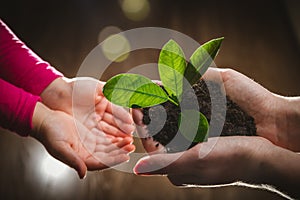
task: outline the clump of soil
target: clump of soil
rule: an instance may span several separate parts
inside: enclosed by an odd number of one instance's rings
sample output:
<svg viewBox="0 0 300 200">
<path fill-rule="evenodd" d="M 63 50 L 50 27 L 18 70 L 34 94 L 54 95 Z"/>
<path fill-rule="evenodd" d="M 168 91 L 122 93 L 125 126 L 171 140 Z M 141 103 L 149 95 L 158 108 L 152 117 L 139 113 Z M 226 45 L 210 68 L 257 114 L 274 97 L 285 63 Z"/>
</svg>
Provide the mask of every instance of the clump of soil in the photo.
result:
<svg viewBox="0 0 300 200">
<path fill-rule="evenodd" d="M 227 136 L 242 135 L 249 136 L 256 135 L 256 128 L 254 119 L 245 112 L 227 96 L 225 97 L 218 83 L 211 81 L 205 81 L 201 80 L 194 84 L 193 87 L 194 94 L 189 94 L 193 90 L 184 94 L 185 102 L 184 109 L 188 109 L 189 105 L 189 101 L 193 101 L 192 95 L 196 94 L 199 106 L 199 111 L 205 115 L 210 125 L 209 137 L 218 136 L 221 131 L 221 136 Z M 178 122 L 181 108 L 170 102 L 166 102 L 160 105 L 143 109 L 143 123 L 147 126 L 148 134 L 153 137 L 154 140 L 165 146 L 168 152 L 176 152 L 183 151 L 196 145 L 198 143 L 191 142 L 181 135 Z M 212 117 L 212 101 L 216 111 Z M 226 104 L 222 101 L 226 98 Z M 217 112 L 223 109 L 224 112 Z"/>
</svg>

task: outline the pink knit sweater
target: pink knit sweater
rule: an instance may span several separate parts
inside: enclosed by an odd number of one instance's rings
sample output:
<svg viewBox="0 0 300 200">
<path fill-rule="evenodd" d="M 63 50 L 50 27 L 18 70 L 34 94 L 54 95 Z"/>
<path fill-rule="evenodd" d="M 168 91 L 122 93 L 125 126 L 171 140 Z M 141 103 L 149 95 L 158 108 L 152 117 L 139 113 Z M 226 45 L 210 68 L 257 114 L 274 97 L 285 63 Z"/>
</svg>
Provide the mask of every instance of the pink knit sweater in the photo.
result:
<svg viewBox="0 0 300 200">
<path fill-rule="evenodd" d="M 62 76 L 62 74 L 52 67 L 33 52 L 21 41 L 20 41 L 0 18 L 0 96 L 0 126 L 1 126 L 15 132 L 23 136 L 27 136 L 32 127 L 32 116 L 36 103 L 40 100 L 39 96 L 46 87 L 55 79 Z"/>
</svg>

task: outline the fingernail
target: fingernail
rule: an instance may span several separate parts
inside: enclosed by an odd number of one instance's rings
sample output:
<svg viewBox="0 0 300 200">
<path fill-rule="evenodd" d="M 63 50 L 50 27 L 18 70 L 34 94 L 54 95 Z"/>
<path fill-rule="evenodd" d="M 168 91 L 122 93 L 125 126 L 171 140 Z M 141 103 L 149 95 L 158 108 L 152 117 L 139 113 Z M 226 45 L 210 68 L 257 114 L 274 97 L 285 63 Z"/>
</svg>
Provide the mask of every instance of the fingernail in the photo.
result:
<svg viewBox="0 0 300 200">
<path fill-rule="evenodd" d="M 87 174 L 87 173 L 86 171 L 84 176 L 80 176 L 82 175 L 78 172 L 78 174 L 79 178 L 83 180 L 84 179 L 86 178 Z"/>
<path fill-rule="evenodd" d="M 150 175 L 149 170 L 149 165 L 146 160 L 146 158 L 141 159 L 143 160 L 138 161 L 138 162 L 134 168 L 133 170 L 135 174 L 140 175 Z"/>
<path fill-rule="evenodd" d="M 140 164 L 136 165 L 133 169 L 134 173 L 137 175 L 148 175 L 144 173 L 143 166 Z"/>
<path fill-rule="evenodd" d="M 87 172 L 86 172 L 83 178 L 81 179 L 85 179 L 87 175 Z"/>
</svg>

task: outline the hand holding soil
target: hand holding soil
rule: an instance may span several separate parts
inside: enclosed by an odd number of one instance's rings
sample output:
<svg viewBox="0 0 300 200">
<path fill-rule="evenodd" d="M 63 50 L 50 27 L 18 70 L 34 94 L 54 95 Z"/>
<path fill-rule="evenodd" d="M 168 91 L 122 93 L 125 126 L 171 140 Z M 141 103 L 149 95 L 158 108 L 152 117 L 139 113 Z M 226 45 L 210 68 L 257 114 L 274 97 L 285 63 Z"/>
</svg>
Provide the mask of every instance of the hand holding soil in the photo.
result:
<svg viewBox="0 0 300 200">
<path fill-rule="evenodd" d="M 143 145 L 146 150 L 151 152 L 149 156 L 142 158 L 136 165 L 134 169 L 136 174 L 145 175 L 167 175 L 170 181 L 175 185 L 215 185 L 233 183 L 237 181 L 253 184 L 266 184 L 272 186 L 266 188 L 264 185 L 256 186 L 276 192 L 281 191 L 296 198 L 300 197 L 299 189 L 298 189 L 300 177 L 300 161 L 299 154 L 295 153 L 300 151 L 300 97 L 283 97 L 272 93 L 257 83 L 242 74 L 231 69 L 222 69 L 210 68 L 203 78 L 206 80 L 219 80 L 220 74 L 227 95 L 243 109 L 254 118 L 257 129 L 257 136 L 239 136 L 217 137 L 209 138 L 207 142 L 200 143 L 184 152 L 167 154 L 163 153 L 165 151 L 160 144 L 157 151 L 153 147 L 158 143 L 151 139 L 142 138 Z M 133 110 L 134 119 L 140 129 L 140 134 L 145 134 L 142 123 L 143 113 L 139 110 Z M 276 189 L 272 188 L 274 185 Z"/>
<path fill-rule="evenodd" d="M 256 135 L 256 128 L 254 119 L 245 112 L 222 91 L 222 83 L 218 83 L 218 80 L 205 80 L 202 79 L 192 86 L 192 90 L 183 95 L 185 99 L 185 108 L 192 110 L 194 107 L 189 105 L 194 103 L 193 95 L 195 95 L 199 106 L 199 110 L 207 119 L 210 124 L 210 130 L 207 137 L 226 136 L 238 136 L 236 135 L 251 136 Z M 185 138 L 181 132 L 178 122 L 180 119 L 180 114 L 182 110 L 169 102 L 166 102 L 161 105 L 143 109 L 138 111 L 132 111 L 138 127 L 138 133 L 143 143 L 148 147 L 147 151 L 151 150 L 154 151 L 160 151 L 160 146 L 163 146 L 165 152 L 180 152 L 192 147 L 199 142 L 193 142 Z M 215 110 L 212 112 L 213 105 Z M 187 120 L 192 121 L 192 118 Z M 209 85 L 210 91 L 208 88 Z M 152 146 L 150 143 L 151 140 Z"/>
<path fill-rule="evenodd" d="M 298 152 L 300 151 L 300 114 L 299 116 L 300 108 L 300 101 L 299 97 L 287 97 L 276 95 L 246 76 L 234 70 L 230 69 L 210 68 L 205 74 L 203 78 L 207 80 L 217 80 L 219 75 L 221 75 L 225 90 L 227 95 L 247 113 L 254 118 L 257 130 L 256 134 L 269 140 L 276 145 Z"/>
</svg>

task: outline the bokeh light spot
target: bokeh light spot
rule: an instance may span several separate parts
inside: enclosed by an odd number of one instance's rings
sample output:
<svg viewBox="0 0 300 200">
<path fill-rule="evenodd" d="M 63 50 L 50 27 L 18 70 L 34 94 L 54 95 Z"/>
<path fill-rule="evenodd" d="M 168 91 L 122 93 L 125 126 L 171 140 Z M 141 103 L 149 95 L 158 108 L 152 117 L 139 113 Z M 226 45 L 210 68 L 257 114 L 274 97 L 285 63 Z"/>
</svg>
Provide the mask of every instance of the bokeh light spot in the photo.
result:
<svg viewBox="0 0 300 200">
<path fill-rule="evenodd" d="M 101 43 L 102 42 L 110 36 L 122 32 L 122 31 L 119 27 L 115 26 L 107 26 L 103 28 L 100 32 L 98 36 L 98 43 Z"/>
<path fill-rule="evenodd" d="M 114 34 L 112 35 L 111 35 L 104 40 L 102 46 L 102 50 L 106 58 L 112 61 L 117 62 L 121 62 L 125 60 L 129 55 L 130 49 L 130 45 L 128 40 L 127 39 L 127 38 L 120 34 Z"/>
<path fill-rule="evenodd" d="M 134 21 L 140 21 L 146 18 L 148 15 L 150 11 L 150 5 L 148 0 L 125 0 L 121 1 L 121 6 L 124 13 L 127 18 Z"/>
</svg>

